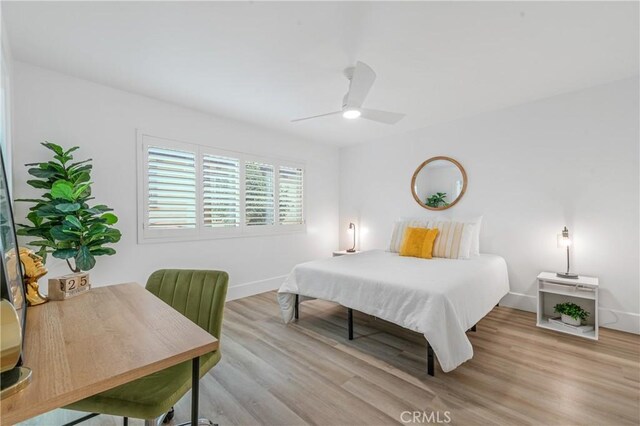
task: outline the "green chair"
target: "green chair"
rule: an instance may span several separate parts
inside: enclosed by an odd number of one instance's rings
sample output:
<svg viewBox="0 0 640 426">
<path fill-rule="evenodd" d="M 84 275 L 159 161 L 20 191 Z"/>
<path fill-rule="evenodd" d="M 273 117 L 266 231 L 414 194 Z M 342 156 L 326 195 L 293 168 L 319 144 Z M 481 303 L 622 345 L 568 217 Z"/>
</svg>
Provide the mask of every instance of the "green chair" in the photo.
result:
<svg viewBox="0 0 640 426">
<path fill-rule="evenodd" d="M 157 425 L 162 421 L 169 421 L 173 415 L 173 407 L 191 387 L 192 363 L 188 361 L 125 384 L 69 405 L 63 408 L 87 412 L 123 416 L 126 426 L 129 417 L 141 419 L 145 419 L 145 426 Z M 215 337 L 220 340 L 224 306 L 228 283 L 228 273 L 220 271 L 188 270 L 167 269 L 154 272 L 147 281 L 146 289 L 158 297 Z M 200 357 L 200 378 L 219 362 L 221 355 L 220 349 Z"/>
</svg>

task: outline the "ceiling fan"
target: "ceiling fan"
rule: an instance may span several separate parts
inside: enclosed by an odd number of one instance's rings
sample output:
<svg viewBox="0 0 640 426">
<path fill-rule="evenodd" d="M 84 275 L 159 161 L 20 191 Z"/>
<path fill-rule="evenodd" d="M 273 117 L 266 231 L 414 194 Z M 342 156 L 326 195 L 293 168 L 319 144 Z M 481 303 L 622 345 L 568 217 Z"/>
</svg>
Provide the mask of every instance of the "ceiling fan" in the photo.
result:
<svg viewBox="0 0 640 426">
<path fill-rule="evenodd" d="M 342 102 L 342 110 L 314 116 L 290 120 L 295 122 L 333 115 L 341 114 L 345 119 L 353 119 L 362 118 L 378 122 L 389 124 L 395 124 L 403 118 L 406 114 L 363 108 L 361 107 L 370 90 L 376 78 L 375 72 L 365 63 L 358 61 L 355 67 L 350 67 L 344 70 L 344 74 L 350 81 L 349 89 Z"/>
</svg>

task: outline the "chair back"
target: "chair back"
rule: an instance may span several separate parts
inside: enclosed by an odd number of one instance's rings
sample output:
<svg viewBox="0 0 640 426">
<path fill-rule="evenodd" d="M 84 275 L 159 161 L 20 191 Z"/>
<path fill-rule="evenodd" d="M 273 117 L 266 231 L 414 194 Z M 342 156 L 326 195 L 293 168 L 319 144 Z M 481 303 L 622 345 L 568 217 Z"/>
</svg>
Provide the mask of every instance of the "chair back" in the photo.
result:
<svg viewBox="0 0 640 426">
<path fill-rule="evenodd" d="M 174 308 L 182 314 L 220 340 L 225 299 L 228 285 L 228 274 L 222 271 L 198 270 L 164 269 L 152 273 L 147 282 L 146 289 Z"/>
</svg>

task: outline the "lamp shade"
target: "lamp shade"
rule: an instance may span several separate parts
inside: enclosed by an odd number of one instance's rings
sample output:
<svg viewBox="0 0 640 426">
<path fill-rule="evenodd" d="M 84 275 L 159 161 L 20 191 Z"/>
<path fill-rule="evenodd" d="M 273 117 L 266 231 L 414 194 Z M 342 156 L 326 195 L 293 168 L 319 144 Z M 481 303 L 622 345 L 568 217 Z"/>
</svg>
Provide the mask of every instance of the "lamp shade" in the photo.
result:
<svg viewBox="0 0 640 426">
<path fill-rule="evenodd" d="M 572 245 L 572 241 L 569 235 L 569 231 L 568 230 L 565 226 L 561 233 L 557 235 L 557 244 L 558 248 L 564 248 L 568 247 Z"/>
</svg>

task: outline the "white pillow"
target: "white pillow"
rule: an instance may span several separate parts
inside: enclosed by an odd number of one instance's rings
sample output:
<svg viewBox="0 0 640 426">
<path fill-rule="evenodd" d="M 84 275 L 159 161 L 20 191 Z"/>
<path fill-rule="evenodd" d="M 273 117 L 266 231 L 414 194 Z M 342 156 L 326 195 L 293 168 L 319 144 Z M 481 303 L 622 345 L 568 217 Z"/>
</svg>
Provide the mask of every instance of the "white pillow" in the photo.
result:
<svg viewBox="0 0 640 426">
<path fill-rule="evenodd" d="M 415 218 L 402 218 L 395 222 L 393 228 L 392 235 L 390 243 L 389 251 L 398 253 L 402 244 L 403 239 L 405 231 L 407 227 L 413 227 L 428 228 L 430 223 L 427 219 Z"/>
<path fill-rule="evenodd" d="M 444 216 L 439 216 L 434 219 L 434 222 L 444 222 L 453 221 L 467 223 L 474 225 L 473 232 L 470 249 L 469 256 L 477 256 L 480 254 L 479 245 L 479 239 L 481 227 L 482 220 L 483 216 L 479 216 L 474 218 L 464 219 L 466 218 L 452 218 Z"/>
<path fill-rule="evenodd" d="M 450 221 L 441 221 L 434 224 L 434 226 L 439 232 L 434 242 L 433 253 L 433 257 L 453 259 L 469 259 L 472 242 L 476 224 L 448 220 Z"/>
</svg>

